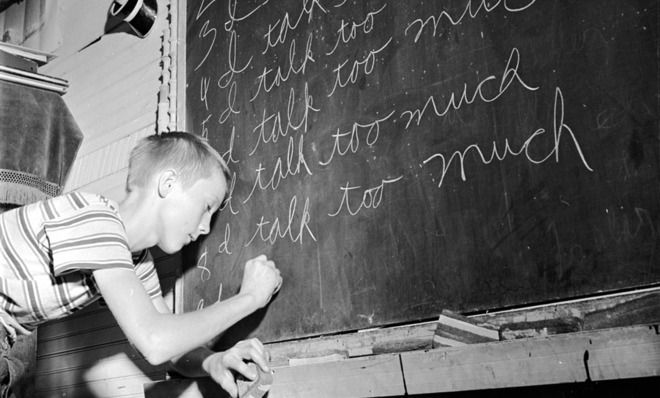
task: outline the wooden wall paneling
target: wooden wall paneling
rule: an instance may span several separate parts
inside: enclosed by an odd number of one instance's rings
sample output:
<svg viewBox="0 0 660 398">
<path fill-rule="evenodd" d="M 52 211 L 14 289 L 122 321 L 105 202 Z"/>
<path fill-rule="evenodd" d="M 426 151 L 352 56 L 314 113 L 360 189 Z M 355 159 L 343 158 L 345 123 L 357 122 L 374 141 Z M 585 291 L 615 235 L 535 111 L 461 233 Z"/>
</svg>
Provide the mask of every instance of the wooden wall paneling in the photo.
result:
<svg viewBox="0 0 660 398">
<path fill-rule="evenodd" d="M 68 73 L 71 84 L 65 98 L 80 127 L 86 135 L 80 150 L 80 154 L 86 154 L 120 137 L 130 134 L 130 130 L 123 124 L 148 115 L 155 123 L 155 113 L 159 81 L 158 53 L 154 49 L 154 43 L 150 43 L 152 48 L 149 52 L 144 45 L 136 46 L 131 41 L 123 43 L 134 48 L 135 55 L 125 51 L 118 57 L 102 56 L 109 51 L 97 51 L 97 47 L 90 47 L 89 51 L 71 56 L 76 60 L 76 64 L 86 65 L 86 68 L 77 72 L 81 77 L 77 79 L 72 72 L 60 73 L 66 77 Z M 52 73 L 62 69 L 63 65 L 52 69 Z M 108 48 L 108 44 L 102 41 L 102 48 Z M 108 134 L 113 132 L 119 135 Z"/>
<path fill-rule="evenodd" d="M 124 197 L 125 193 L 125 184 L 127 173 L 127 169 L 125 168 L 108 175 L 101 179 L 97 179 L 84 185 L 82 185 L 75 189 L 83 191 L 99 193 L 108 198 L 117 201 Z M 94 164 L 90 160 L 90 164 Z"/>
<path fill-rule="evenodd" d="M 43 391 L 67 389 L 81 385 L 96 383 L 101 388 L 106 380 L 131 379 L 138 384 L 163 378 L 165 373 L 165 366 L 153 367 L 124 339 L 117 341 L 64 351 L 47 355 L 38 354 L 39 368 L 36 377 L 36 389 Z M 109 390 L 104 393 L 90 396 L 112 396 L 116 391 Z M 134 385 L 134 390 L 139 391 L 138 385 Z"/>
<path fill-rule="evenodd" d="M 109 8 L 113 0 L 99 0 L 95 1 L 81 0 L 67 0 L 58 2 L 61 17 L 59 22 L 62 38 L 62 45 L 57 49 L 56 54 L 60 57 L 65 57 L 74 53 L 80 50 L 104 34 Z"/>
<path fill-rule="evenodd" d="M 39 388 L 36 392 L 36 398 L 60 398 L 64 397 L 69 398 L 107 398 L 111 397 L 132 398 L 141 398 L 145 396 L 138 386 L 145 382 L 151 380 L 145 376 L 135 375 L 134 376 L 116 377 L 69 385 L 61 385 L 49 390 Z"/>
<path fill-rule="evenodd" d="M 117 118 L 120 117 L 121 122 L 130 120 L 136 115 L 147 113 L 152 114 L 155 121 L 155 113 L 152 108 L 157 94 L 157 90 L 153 90 L 153 86 L 158 83 L 158 69 L 151 65 L 142 69 L 134 69 L 130 78 L 107 81 L 105 88 L 98 88 L 99 92 L 104 92 L 103 96 L 92 96 L 81 100 L 80 104 L 74 105 L 76 111 L 83 114 L 93 114 L 98 117 L 93 121 L 87 120 L 84 116 L 81 120 L 81 130 L 86 124 L 93 128 L 90 132 L 92 136 L 98 133 L 94 126 L 112 128 L 118 124 Z M 112 122 L 114 117 L 115 123 L 105 127 L 105 123 Z M 156 59 L 150 62 L 157 62 Z"/>
<path fill-rule="evenodd" d="M 89 347 L 93 347 L 99 345 L 105 345 L 120 342 L 125 340 L 125 336 L 121 330 L 116 327 L 116 322 L 104 328 L 99 328 L 91 329 L 85 332 L 77 333 L 65 336 L 61 338 L 48 341 L 40 341 L 38 347 L 38 357 L 44 357 L 70 351 L 84 350 Z M 76 325 L 76 322 L 71 322 L 72 325 Z"/>
<path fill-rule="evenodd" d="M 90 138 L 81 154 L 88 154 L 97 150 L 115 141 L 111 137 L 116 137 L 120 139 L 132 136 L 142 137 L 145 135 L 152 134 L 155 130 L 155 118 L 152 112 L 144 112 L 140 113 L 136 113 L 131 120 L 127 120 L 121 125 L 112 124 L 107 126 L 97 126 L 97 135 Z"/>
<path fill-rule="evenodd" d="M 101 77 L 113 77 L 114 68 L 101 69 L 110 62 L 116 59 L 122 60 L 126 63 L 131 64 L 133 57 L 127 58 L 128 55 L 133 55 L 140 50 L 145 51 L 153 46 L 153 42 L 145 39 L 139 40 L 135 37 L 123 34 L 114 34 L 101 38 L 96 42 L 75 53 L 65 56 L 58 56 L 42 67 L 42 70 L 47 70 L 49 73 L 58 75 L 65 79 L 70 80 L 70 88 L 69 92 L 78 85 L 84 86 L 98 79 L 100 71 L 104 73 Z M 80 61 L 85 58 L 89 58 L 84 62 Z M 97 68 L 90 68 L 93 64 Z M 70 78 L 75 75 L 75 79 Z"/>
<path fill-rule="evenodd" d="M 119 81 L 115 83 L 119 86 L 113 91 L 123 96 L 124 100 L 113 104 L 109 103 L 99 103 L 96 107 L 89 109 L 95 109 L 94 113 L 97 114 L 97 118 L 93 123 L 89 130 L 93 131 L 107 129 L 119 130 L 123 123 L 116 119 L 119 117 L 126 121 L 134 120 L 144 114 L 148 114 L 152 116 L 155 125 L 155 112 L 153 108 L 153 104 L 156 98 L 156 93 L 148 90 L 153 83 L 148 81 L 136 79 L 132 81 Z M 138 77 L 143 77 L 147 78 L 154 75 L 147 73 L 139 73 Z M 125 91 L 131 87 L 136 91 L 130 92 Z"/>
<path fill-rule="evenodd" d="M 84 105 L 89 104 L 89 100 L 94 101 L 102 93 L 101 97 L 113 95 L 106 91 L 112 89 L 117 82 L 136 80 L 145 78 L 142 76 L 135 76 L 136 73 L 142 70 L 146 66 L 150 66 L 157 82 L 159 76 L 158 55 L 152 51 L 147 53 L 147 46 L 133 46 L 134 51 L 139 53 L 134 55 L 127 51 L 112 57 L 102 57 L 108 59 L 97 60 L 93 54 L 86 54 L 86 58 L 90 58 L 86 68 L 91 72 L 94 72 L 90 75 L 76 83 L 70 83 L 69 93 L 75 93 L 75 103 L 80 102 L 80 106 L 84 109 Z M 114 97 L 118 100 L 123 97 Z M 130 61 L 126 60 L 130 55 Z"/>
<path fill-rule="evenodd" d="M 154 133 L 150 127 L 136 132 L 119 140 L 114 141 L 92 153 L 82 155 L 79 153 L 67 180 L 66 189 L 89 189 L 84 187 L 103 177 L 119 173 L 112 178 L 113 183 L 105 186 L 113 188 L 113 195 L 106 194 L 106 196 L 111 197 L 116 200 L 123 198 L 126 169 L 129 156 L 129 152 L 139 138 Z M 113 162 L 115 168 L 109 171 L 98 167 L 101 162 Z M 114 151 L 120 151 L 119 159 L 111 160 L 110 153 Z M 120 190 L 116 192 L 116 187 L 120 185 Z"/>
<path fill-rule="evenodd" d="M 72 350 L 56 354 L 42 355 L 39 356 L 40 364 L 40 373 L 36 376 L 50 374 L 77 369 L 88 369 L 94 364 L 104 360 L 120 353 L 124 353 L 131 359 L 137 362 L 144 361 L 137 351 L 136 352 L 126 340 L 100 346 L 92 347 L 87 347 L 81 350 Z"/>
<path fill-rule="evenodd" d="M 111 313 L 103 306 L 97 302 L 65 318 L 49 322 L 39 328 L 39 341 L 41 345 L 50 342 L 48 341 L 74 336 L 78 334 L 115 326 L 116 322 Z M 71 328 L 72 324 L 77 327 Z"/>
</svg>

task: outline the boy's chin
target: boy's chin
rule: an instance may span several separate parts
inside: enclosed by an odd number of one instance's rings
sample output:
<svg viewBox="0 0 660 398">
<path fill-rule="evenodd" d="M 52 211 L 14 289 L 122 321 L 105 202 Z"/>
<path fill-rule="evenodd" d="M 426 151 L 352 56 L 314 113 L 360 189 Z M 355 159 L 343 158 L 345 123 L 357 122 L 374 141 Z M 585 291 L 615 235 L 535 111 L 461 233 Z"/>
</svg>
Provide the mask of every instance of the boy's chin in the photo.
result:
<svg viewBox="0 0 660 398">
<path fill-rule="evenodd" d="M 185 244 L 178 245 L 172 244 L 164 244 L 160 243 L 162 244 L 158 244 L 159 249 L 165 253 L 168 254 L 174 254 L 181 250 L 185 245 Z"/>
</svg>

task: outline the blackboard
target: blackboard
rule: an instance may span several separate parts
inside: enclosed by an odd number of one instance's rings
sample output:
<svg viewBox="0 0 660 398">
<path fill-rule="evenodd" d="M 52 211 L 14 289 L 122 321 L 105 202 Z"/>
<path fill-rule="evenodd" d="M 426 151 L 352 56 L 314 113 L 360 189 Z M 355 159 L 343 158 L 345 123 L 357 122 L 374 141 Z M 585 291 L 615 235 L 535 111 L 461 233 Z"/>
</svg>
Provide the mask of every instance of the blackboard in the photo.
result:
<svg viewBox="0 0 660 398">
<path fill-rule="evenodd" d="M 190 266 L 184 277 L 184 309 L 192 310 L 237 293 L 245 260 L 262 253 L 275 260 L 286 282 L 269 307 L 236 326 L 233 332 L 275 341 L 432 319 L 443 309 L 476 312 L 560 300 L 651 285 L 660 282 L 660 161 L 658 79 L 658 1 L 607 0 L 297 1 L 212 1 L 188 2 L 186 49 L 186 129 L 207 138 L 227 159 L 234 174 L 229 201 L 213 223 L 211 234 L 187 254 Z"/>
</svg>

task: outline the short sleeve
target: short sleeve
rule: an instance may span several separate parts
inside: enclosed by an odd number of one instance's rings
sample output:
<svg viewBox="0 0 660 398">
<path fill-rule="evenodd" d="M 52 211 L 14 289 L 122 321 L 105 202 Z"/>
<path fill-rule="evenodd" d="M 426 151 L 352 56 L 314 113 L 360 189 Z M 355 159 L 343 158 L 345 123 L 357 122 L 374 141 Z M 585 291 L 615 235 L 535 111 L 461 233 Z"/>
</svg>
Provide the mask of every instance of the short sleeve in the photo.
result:
<svg viewBox="0 0 660 398">
<path fill-rule="evenodd" d="M 103 204 L 87 206 L 82 212 L 75 212 L 63 217 L 54 218 L 44 223 L 44 230 L 47 237 L 52 258 L 53 274 L 57 276 L 77 270 L 94 270 L 110 268 L 123 268 L 134 269 L 130 251 L 128 246 L 124 227 L 116 212 Z"/>
<path fill-rule="evenodd" d="M 153 299 L 162 296 L 162 293 L 158 276 L 154 264 L 152 256 L 149 250 L 144 250 L 132 256 L 135 267 L 136 274 L 142 283 L 149 296 Z"/>
</svg>

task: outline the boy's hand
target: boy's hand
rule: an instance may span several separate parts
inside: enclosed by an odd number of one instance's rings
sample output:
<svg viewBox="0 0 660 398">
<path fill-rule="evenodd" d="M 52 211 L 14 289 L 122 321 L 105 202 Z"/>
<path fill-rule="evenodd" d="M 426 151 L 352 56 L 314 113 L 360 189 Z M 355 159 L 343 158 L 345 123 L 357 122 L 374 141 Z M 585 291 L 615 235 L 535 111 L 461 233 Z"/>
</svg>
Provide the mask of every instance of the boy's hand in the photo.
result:
<svg viewBox="0 0 660 398">
<path fill-rule="evenodd" d="M 267 365 L 268 357 L 268 353 L 261 342 L 254 337 L 253 339 L 241 341 L 226 351 L 214 353 L 206 358 L 201 366 L 209 375 L 216 382 L 228 393 L 233 397 L 236 398 L 238 394 L 238 389 L 234 375 L 232 371 L 240 373 L 246 378 L 253 381 L 258 375 L 250 368 L 245 361 L 251 361 L 257 364 L 262 370 L 266 372 L 270 371 Z"/>
<path fill-rule="evenodd" d="M 254 297 L 259 308 L 261 308 L 268 304 L 273 295 L 280 289 L 282 282 L 282 278 L 279 271 L 275 266 L 274 262 L 267 259 L 266 255 L 261 255 L 246 262 L 240 293 L 250 294 Z"/>
</svg>

